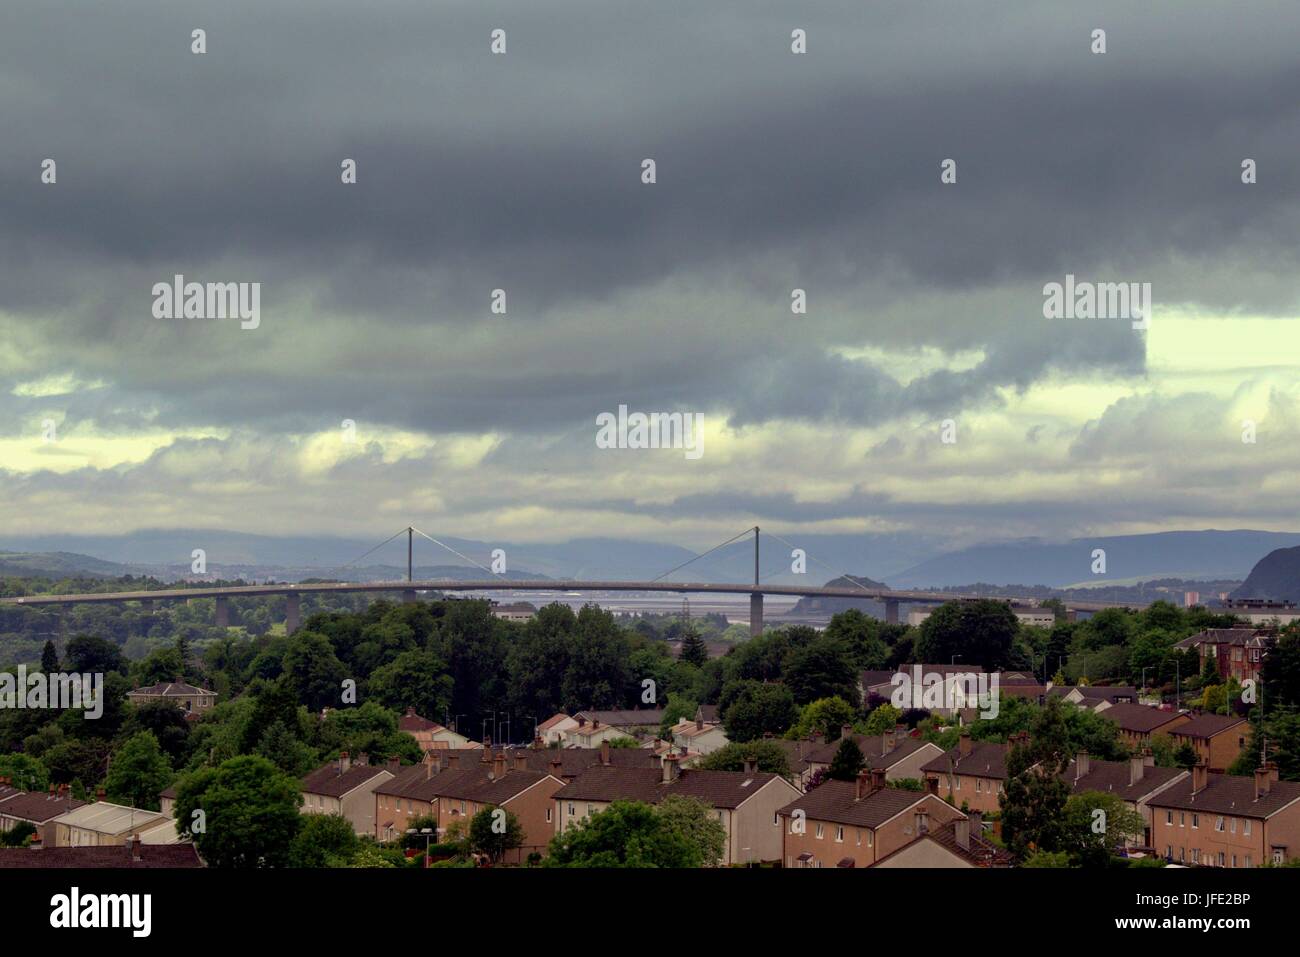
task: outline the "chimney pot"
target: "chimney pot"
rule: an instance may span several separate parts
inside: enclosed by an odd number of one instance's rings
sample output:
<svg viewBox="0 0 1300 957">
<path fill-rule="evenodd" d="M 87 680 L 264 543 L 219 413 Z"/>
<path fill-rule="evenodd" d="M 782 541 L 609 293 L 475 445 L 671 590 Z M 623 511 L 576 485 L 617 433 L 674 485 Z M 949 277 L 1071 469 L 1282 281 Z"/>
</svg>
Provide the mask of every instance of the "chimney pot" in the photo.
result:
<svg viewBox="0 0 1300 957">
<path fill-rule="evenodd" d="M 971 737 L 969 732 L 964 730 L 960 733 L 959 740 L 959 754 L 963 757 L 967 756 L 971 753 L 972 747 Z"/>
</svg>

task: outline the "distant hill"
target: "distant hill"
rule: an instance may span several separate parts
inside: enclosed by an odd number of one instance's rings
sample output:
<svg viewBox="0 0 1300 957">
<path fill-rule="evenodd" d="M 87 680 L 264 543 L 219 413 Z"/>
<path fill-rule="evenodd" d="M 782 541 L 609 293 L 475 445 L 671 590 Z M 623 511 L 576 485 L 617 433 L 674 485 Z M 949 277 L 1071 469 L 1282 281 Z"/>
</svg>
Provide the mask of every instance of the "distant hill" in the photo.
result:
<svg viewBox="0 0 1300 957">
<path fill-rule="evenodd" d="M 0 577 L 44 577 L 53 578 L 76 577 L 109 578 L 134 573 L 130 567 L 85 555 L 69 552 L 14 552 L 0 551 Z"/>
<path fill-rule="evenodd" d="M 855 599 L 832 597 L 803 597 L 784 615 L 791 618 L 833 615 L 851 609 L 857 609 L 875 617 L 884 617 L 884 603 L 869 599 Z M 824 583 L 824 587 L 860 587 L 872 589 L 890 587 L 882 583 L 864 576 L 849 576 L 845 575 Z"/>
<path fill-rule="evenodd" d="M 1251 570 L 1245 581 L 1231 594 L 1232 598 L 1255 598 L 1289 600 L 1300 602 L 1300 547 L 1278 548 L 1264 556 Z"/>
<path fill-rule="evenodd" d="M 1300 547 L 1300 534 L 1242 530 L 1207 530 L 1073 539 L 1064 543 L 1049 543 L 1038 539 L 968 548 L 927 560 L 889 577 L 894 588 L 949 587 L 971 582 L 1006 584 L 1017 582 L 1055 587 L 1093 585 L 1105 582 L 1163 579 L 1203 580 L 1242 580 L 1261 557 L 1278 548 Z M 1093 550 L 1099 547 L 1106 551 L 1106 574 L 1094 576 L 1091 572 Z"/>
</svg>

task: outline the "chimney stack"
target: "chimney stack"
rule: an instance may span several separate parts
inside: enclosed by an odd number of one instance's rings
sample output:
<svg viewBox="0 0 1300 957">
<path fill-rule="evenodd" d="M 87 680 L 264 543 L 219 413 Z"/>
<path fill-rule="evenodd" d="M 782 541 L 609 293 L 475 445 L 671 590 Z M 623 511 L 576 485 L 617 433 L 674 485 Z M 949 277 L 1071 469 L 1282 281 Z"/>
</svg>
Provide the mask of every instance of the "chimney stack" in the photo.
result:
<svg viewBox="0 0 1300 957">
<path fill-rule="evenodd" d="M 499 751 L 494 754 L 492 776 L 494 780 L 499 780 L 505 775 L 506 769 L 506 757 L 503 751 Z"/>
<path fill-rule="evenodd" d="M 959 740 L 959 753 L 962 758 L 970 755 L 972 748 L 972 742 L 970 732 L 964 730 L 960 733 Z"/>
<path fill-rule="evenodd" d="M 101 786 L 97 788 L 96 793 L 96 801 L 101 802 L 106 799 L 106 792 L 105 788 Z"/>
<path fill-rule="evenodd" d="M 555 757 L 550 763 L 550 772 L 553 776 L 562 781 L 564 780 L 563 771 L 563 765 L 561 760 Z"/>
<path fill-rule="evenodd" d="M 915 826 L 914 831 L 915 835 L 919 837 L 920 835 L 928 832 L 929 828 L 929 815 L 927 811 L 923 809 L 918 809 L 914 815 Z"/>
<path fill-rule="evenodd" d="M 848 724 L 843 724 L 840 729 L 840 737 L 842 740 L 850 737 L 852 733 L 852 725 Z"/>
<path fill-rule="evenodd" d="M 1079 751 L 1076 755 L 1075 763 L 1076 765 L 1076 772 L 1075 779 L 1076 781 L 1090 773 L 1090 755 L 1085 751 Z"/>
<path fill-rule="evenodd" d="M 1194 795 L 1205 789 L 1208 783 L 1208 765 L 1204 758 L 1200 758 L 1192 769 L 1192 794 Z"/>
<path fill-rule="evenodd" d="M 696 719 L 696 729 L 702 731 L 704 727 L 704 722 L 702 718 L 698 717 Z"/>
<path fill-rule="evenodd" d="M 666 784 L 671 783 L 678 778 L 680 771 L 679 765 L 680 758 L 670 752 L 664 755 L 662 761 L 663 774 L 662 778 L 662 782 Z"/>
<path fill-rule="evenodd" d="M 972 834 L 978 838 L 982 835 L 983 819 L 981 811 L 971 811 L 967 813 L 970 824 L 970 830 Z"/>
<path fill-rule="evenodd" d="M 338 774 L 341 775 L 347 772 L 351 766 L 351 759 L 348 751 L 341 751 L 338 762 Z"/>
<path fill-rule="evenodd" d="M 1134 785 L 1141 781 L 1144 776 L 1146 767 L 1144 754 L 1139 753 L 1130 757 L 1129 764 L 1129 784 Z"/>
<path fill-rule="evenodd" d="M 447 770 L 454 770 L 458 768 L 459 762 L 459 755 L 455 754 L 448 754 L 446 757 L 446 766 Z"/>
<path fill-rule="evenodd" d="M 743 765 L 744 773 L 749 774 L 757 773 L 757 762 L 755 758 L 751 757 L 747 757 L 744 761 Z"/>
<path fill-rule="evenodd" d="M 610 742 L 606 739 L 601 742 L 600 749 L 600 761 L 601 765 L 608 766 L 610 763 Z"/>
<path fill-rule="evenodd" d="M 871 788 L 873 792 L 879 790 L 887 788 L 886 777 L 886 770 L 883 768 L 870 768 Z"/>
<path fill-rule="evenodd" d="M 541 750 L 545 747 L 545 743 L 540 735 L 535 735 L 533 742 L 533 748 L 537 750 Z"/>
<path fill-rule="evenodd" d="M 871 792 L 871 781 L 869 769 L 864 768 L 858 774 L 855 783 L 855 800 L 861 800 Z"/>
<path fill-rule="evenodd" d="M 525 752 L 522 748 L 515 752 L 515 770 L 527 770 L 527 757 Z"/>
<path fill-rule="evenodd" d="M 1270 765 L 1266 764 L 1257 768 L 1254 773 L 1255 789 L 1255 799 L 1258 800 L 1266 796 L 1270 793 L 1272 779 L 1270 773 Z"/>
<path fill-rule="evenodd" d="M 963 817 L 954 821 L 954 830 L 956 842 L 960 848 L 968 850 L 970 845 L 971 822 L 969 818 Z"/>
<path fill-rule="evenodd" d="M 130 857 L 132 861 L 138 862 L 142 860 L 141 853 L 142 842 L 138 833 L 132 835 L 129 843 L 130 847 Z"/>
<path fill-rule="evenodd" d="M 897 728 L 884 732 L 882 736 L 882 755 L 890 752 L 895 749 L 897 742 Z"/>
</svg>

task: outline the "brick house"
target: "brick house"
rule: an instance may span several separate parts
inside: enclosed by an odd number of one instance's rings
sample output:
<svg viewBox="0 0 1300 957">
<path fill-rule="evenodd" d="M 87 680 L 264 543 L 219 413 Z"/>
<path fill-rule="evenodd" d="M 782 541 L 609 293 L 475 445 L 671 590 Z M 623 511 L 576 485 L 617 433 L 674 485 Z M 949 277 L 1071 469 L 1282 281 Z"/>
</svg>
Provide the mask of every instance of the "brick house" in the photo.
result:
<svg viewBox="0 0 1300 957">
<path fill-rule="evenodd" d="M 565 785 L 562 779 L 548 772 L 529 770 L 526 755 L 519 751 L 508 759 L 504 751 L 497 751 L 490 761 L 465 770 L 448 771 L 432 777 L 439 829 L 444 834 L 456 823 L 468 826 L 474 815 L 487 808 L 502 808 L 516 816 L 525 834 L 522 846 L 507 853 L 505 863 L 523 863 L 531 853 L 544 853 L 555 830 L 553 795 Z"/>
<path fill-rule="evenodd" d="M 461 748 L 469 748 L 481 746 L 462 735 L 416 713 L 414 707 L 408 707 L 398 721 L 398 730 L 410 734 L 425 751 L 436 749 Z"/>
<path fill-rule="evenodd" d="M 997 742 L 973 742 L 969 732 L 962 731 L 957 747 L 929 760 L 921 768 L 929 793 L 948 800 L 956 807 L 962 807 L 985 814 L 1000 811 L 1000 797 L 1004 790 L 1007 777 L 1006 756 L 1012 744 Z"/>
<path fill-rule="evenodd" d="M 7 831 L 23 823 L 28 823 L 34 826 L 44 846 L 55 846 L 55 829 L 52 821 L 69 811 L 82 807 L 87 803 L 71 797 L 68 785 L 64 784 L 58 787 L 51 785 L 48 794 L 39 792 L 13 791 L 0 801 L 0 831 Z"/>
<path fill-rule="evenodd" d="M 1142 817 L 1145 824 L 1140 846 L 1153 847 L 1151 799 L 1189 776 L 1189 772 L 1181 769 L 1156 767 L 1150 749 L 1145 750 L 1126 761 L 1105 761 L 1091 757 L 1087 752 L 1079 752 L 1062 773 L 1073 793 L 1100 792 L 1117 796 Z M 1138 846 L 1136 842 L 1130 842 L 1130 846 Z"/>
<path fill-rule="evenodd" d="M 1138 751 L 1151 745 L 1152 737 L 1156 735 L 1168 735 L 1175 729 L 1191 720 L 1191 716 L 1186 712 L 1166 710 L 1144 705 L 1120 703 L 1105 709 L 1099 713 L 1118 726 L 1121 739 L 1131 751 Z"/>
<path fill-rule="evenodd" d="M 400 767 L 395 761 L 388 767 L 371 766 L 366 761 L 366 756 L 360 753 L 354 763 L 347 752 L 343 752 L 337 760 L 328 763 L 302 778 L 303 804 L 300 809 L 303 814 L 333 814 L 342 816 L 350 822 L 358 835 L 373 835 L 375 831 L 375 802 L 373 792 L 376 787 L 394 777 Z"/>
<path fill-rule="evenodd" d="M 1300 783 L 1279 781 L 1276 766 L 1271 763 L 1257 769 L 1251 778 L 1210 773 L 1206 764 L 1201 763 L 1193 768 L 1190 776 L 1148 800 L 1153 813 L 1153 847 L 1168 860 L 1183 864 L 1251 868 L 1266 861 L 1281 863 L 1300 856 Z"/>
<path fill-rule="evenodd" d="M 865 757 L 867 768 L 885 769 L 887 782 L 905 779 L 924 780 L 923 765 L 944 754 L 937 745 L 908 735 L 905 727 L 900 725 L 880 735 L 870 736 L 852 733 L 851 726 L 841 727 L 841 738 L 831 742 L 819 743 L 808 751 L 805 758 L 810 774 L 820 770 L 828 770 L 836 752 L 845 737 L 852 737 Z"/>
<path fill-rule="evenodd" d="M 783 846 L 782 865 L 795 868 L 845 867 L 869 867 L 915 840 L 919 835 L 967 817 L 934 795 L 887 787 L 884 770 L 863 771 L 855 781 L 828 780 L 778 810 Z"/>
<path fill-rule="evenodd" d="M 681 770 L 677 755 L 664 755 L 661 768 L 622 768 L 597 765 L 587 770 L 554 794 L 558 834 L 622 799 L 655 805 L 671 794 L 696 798 L 713 808 L 726 833 L 723 864 L 779 860 L 782 853 L 782 837 L 776 815 L 778 810 L 800 794 L 799 789 L 778 775 L 754 770 L 736 771 Z"/>
<path fill-rule="evenodd" d="M 1240 682 L 1250 679 L 1258 681 L 1264 658 L 1274 639 L 1270 632 L 1251 627 L 1238 627 L 1223 629 L 1206 629 L 1175 644 L 1176 649 L 1194 649 L 1199 653 L 1200 666 L 1203 670 L 1207 660 L 1213 660 L 1219 675 L 1225 678 L 1231 677 Z"/>
<path fill-rule="evenodd" d="M 1010 854 L 984 838 L 977 813 L 973 813 L 969 818 L 958 818 L 942 826 L 925 830 L 912 842 L 876 861 L 871 867 L 886 868 L 1006 868 L 1012 866 L 1013 860 Z"/>
<path fill-rule="evenodd" d="M 1198 758 L 1206 761 L 1211 772 L 1223 772 L 1235 762 L 1247 745 L 1250 729 L 1248 720 L 1242 717 L 1202 714 L 1195 716 L 1169 733 L 1171 741 L 1176 747 L 1189 743 L 1196 752 Z"/>
<path fill-rule="evenodd" d="M 218 697 L 215 692 L 186 683 L 183 678 L 178 676 L 173 682 L 163 682 L 144 688 L 139 688 L 127 693 L 128 700 L 137 705 L 152 701 L 166 701 L 180 707 L 187 715 L 200 716 L 214 706 Z"/>
</svg>

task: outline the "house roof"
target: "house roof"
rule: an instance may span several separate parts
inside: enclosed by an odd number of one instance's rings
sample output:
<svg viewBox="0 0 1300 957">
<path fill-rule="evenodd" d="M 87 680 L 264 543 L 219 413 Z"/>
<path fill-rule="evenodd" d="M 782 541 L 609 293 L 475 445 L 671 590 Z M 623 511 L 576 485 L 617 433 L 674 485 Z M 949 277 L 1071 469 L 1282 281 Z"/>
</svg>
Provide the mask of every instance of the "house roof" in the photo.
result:
<svg viewBox="0 0 1300 957">
<path fill-rule="evenodd" d="M 1143 734 L 1152 732 L 1185 715 L 1183 712 L 1162 710 L 1151 706 L 1128 703 L 1117 703 L 1098 714 L 1116 723 L 1123 731 Z"/>
<path fill-rule="evenodd" d="M 898 735 L 892 748 L 886 750 L 885 736 L 853 734 L 852 738 L 857 744 L 862 752 L 869 768 L 889 768 L 906 758 L 925 748 L 928 742 L 905 735 Z M 807 761 L 811 763 L 830 764 L 843 739 L 814 745 L 807 753 Z"/>
<path fill-rule="evenodd" d="M 1300 782 L 1271 781 L 1268 794 L 1256 799 L 1254 777 L 1210 773 L 1207 777 L 1207 786 L 1197 793 L 1192 795 L 1193 781 L 1191 776 L 1177 783 L 1148 801 L 1149 806 L 1169 808 L 1260 819 L 1270 816 L 1300 798 Z"/>
<path fill-rule="evenodd" d="M 128 697 L 136 696 L 165 697 L 216 696 L 215 692 L 194 686 L 178 679 L 176 681 L 159 683 L 146 687 L 135 689 L 128 693 Z"/>
<path fill-rule="evenodd" d="M 341 797 L 366 783 L 376 776 L 391 772 L 383 767 L 364 764 L 352 764 L 347 771 L 340 772 L 339 762 L 333 760 L 302 778 L 302 792 L 332 797 Z"/>
<path fill-rule="evenodd" d="M 911 842 L 882 857 L 870 866 L 876 866 L 915 846 L 918 842 L 928 840 L 934 842 L 970 865 L 976 867 L 1011 867 L 1014 859 L 1008 852 L 971 831 L 969 835 L 966 847 L 962 847 L 957 838 L 956 831 L 956 821 L 930 829 Z"/>
<path fill-rule="evenodd" d="M 878 788 L 858 800 L 856 781 L 827 780 L 780 809 L 779 814 L 789 816 L 796 811 L 802 811 L 807 819 L 874 828 L 932 796 L 925 793 L 893 788 Z"/>
<path fill-rule="evenodd" d="M 1244 645 L 1259 634 L 1258 629 L 1236 627 L 1223 629 L 1206 629 L 1176 643 L 1174 647 L 1183 649 L 1196 647 L 1202 644 L 1217 644 Z"/>
<path fill-rule="evenodd" d="M 1100 700 L 1115 702 L 1122 698 L 1128 698 L 1136 701 L 1139 695 L 1137 687 L 1129 686 L 1102 686 L 1080 685 L 1070 690 L 1077 690 L 1084 698 L 1095 701 Z"/>
<path fill-rule="evenodd" d="M 151 827 L 167 821 L 167 817 L 159 812 L 99 801 L 72 809 L 58 817 L 57 823 L 110 835 L 116 835 Z"/>
<path fill-rule="evenodd" d="M 960 752 L 960 745 L 929 761 L 921 767 L 921 771 L 945 774 L 950 770 L 950 760 L 953 773 L 970 776 L 1003 780 L 1007 778 L 1006 761 L 1008 745 L 998 742 L 971 741 L 971 752 L 963 757 Z"/>
<path fill-rule="evenodd" d="M 1228 716 L 1213 714 L 1200 714 L 1191 718 L 1191 720 L 1171 730 L 1171 735 L 1202 739 L 1208 739 L 1216 735 L 1248 723 L 1246 718 L 1235 716 Z"/>
<path fill-rule="evenodd" d="M 661 770 L 656 768 L 623 768 L 595 766 L 579 775 L 553 795 L 558 800 L 584 800 L 604 802 L 631 800 L 654 804 L 671 795 L 694 797 L 716 808 L 732 810 L 779 776 L 768 772 L 719 771 L 683 769 L 672 782 L 664 784 Z"/>
<path fill-rule="evenodd" d="M 398 730 L 405 732 L 434 731 L 443 730 L 443 726 L 416 713 L 413 708 L 408 708 L 404 714 L 398 719 Z"/>
<path fill-rule="evenodd" d="M 38 792 L 23 792 L 18 795 L 5 800 L 0 805 L 0 814 L 36 824 L 43 824 L 71 810 L 82 807 L 86 803 L 69 796 L 58 797 Z"/>
<path fill-rule="evenodd" d="M 672 727 L 671 732 L 674 736 L 679 735 L 689 738 L 706 735 L 715 731 L 721 731 L 720 725 L 703 722 L 698 722 L 692 718 L 680 722 Z"/>
<path fill-rule="evenodd" d="M 450 771 L 434 776 L 436 796 L 472 801 L 479 804 L 501 805 L 526 790 L 547 779 L 557 780 L 548 773 L 530 770 L 507 769 L 501 776 L 495 777 L 485 769 L 475 768 L 471 770 Z"/>
<path fill-rule="evenodd" d="M 539 732 L 548 730 L 566 721 L 575 721 L 570 716 L 562 712 L 558 712 L 537 726 Z"/>
<path fill-rule="evenodd" d="M 1141 779 L 1131 784 L 1131 768 L 1129 762 L 1105 761 L 1089 757 L 1089 772 L 1081 777 L 1077 775 L 1077 763 L 1072 758 L 1062 775 L 1074 794 L 1093 791 L 1113 794 L 1128 802 L 1136 803 L 1167 784 L 1188 773 L 1180 768 L 1144 766 Z"/>
<path fill-rule="evenodd" d="M 586 710 L 578 712 L 574 717 L 586 719 L 588 727 L 597 720 L 603 726 L 624 727 L 655 726 L 662 724 L 663 708 L 655 709 L 607 710 Z"/>
<path fill-rule="evenodd" d="M 37 868 L 82 868 L 105 869 L 170 868 L 196 868 L 205 866 L 192 844 L 142 844 L 134 850 L 130 843 L 124 845 L 69 847 L 43 847 L 38 850 L 27 848 L 0 848 L 0 869 Z"/>
</svg>

